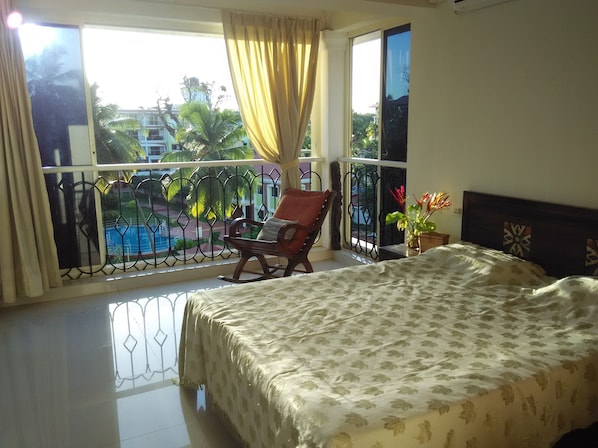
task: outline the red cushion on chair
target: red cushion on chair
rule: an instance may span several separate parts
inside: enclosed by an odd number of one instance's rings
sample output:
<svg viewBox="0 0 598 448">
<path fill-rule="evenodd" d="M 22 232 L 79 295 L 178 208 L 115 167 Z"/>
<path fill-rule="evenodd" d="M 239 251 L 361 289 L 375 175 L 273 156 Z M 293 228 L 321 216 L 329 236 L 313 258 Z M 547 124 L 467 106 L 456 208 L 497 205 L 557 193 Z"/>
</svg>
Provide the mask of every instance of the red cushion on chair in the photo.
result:
<svg viewBox="0 0 598 448">
<path fill-rule="evenodd" d="M 320 214 L 329 194 L 328 190 L 322 192 L 318 191 L 307 191 L 296 189 L 288 189 L 285 192 L 278 205 L 273 216 L 277 218 L 293 221 L 308 227 L 312 227 Z M 308 233 L 297 231 L 291 244 L 295 250 L 299 251 Z"/>
<path fill-rule="evenodd" d="M 321 212 L 323 206 L 329 194 L 328 190 L 323 192 L 317 191 L 306 191 L 295 189 L 288 189 L 284 194 L 275 210 L 274 217 L 287 220 L 295 221 L 305 226 L 312 226 Z"/>
</svg>

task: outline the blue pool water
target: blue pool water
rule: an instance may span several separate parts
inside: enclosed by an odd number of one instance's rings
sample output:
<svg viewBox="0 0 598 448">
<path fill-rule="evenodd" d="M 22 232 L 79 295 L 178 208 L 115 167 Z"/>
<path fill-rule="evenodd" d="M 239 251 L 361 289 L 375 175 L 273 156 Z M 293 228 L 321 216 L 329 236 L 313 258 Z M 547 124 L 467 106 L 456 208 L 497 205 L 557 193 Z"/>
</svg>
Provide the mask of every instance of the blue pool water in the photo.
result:
<svg viewBox="0 0 598 448">
<path fill-rule="evenodd" d="M 134 255 L 140 252 L 144 254 L 153 253 L 150 236 L 154 241 L 156 252 L 163 252 L 168 250 L 169 246 L 167 236 L 161 236 L 159 228 L 154 234 L 151 228 L 149 237 L 147 230 L 144 226 L 131 226 L 127 228 L 123 227 L 115 228 L 113 227 L 105 229 L 105 234 L 107 246 L 110 252 L 130 254 Z M 171 237 L 173 247 L 178 238 Z"/>
</svg>

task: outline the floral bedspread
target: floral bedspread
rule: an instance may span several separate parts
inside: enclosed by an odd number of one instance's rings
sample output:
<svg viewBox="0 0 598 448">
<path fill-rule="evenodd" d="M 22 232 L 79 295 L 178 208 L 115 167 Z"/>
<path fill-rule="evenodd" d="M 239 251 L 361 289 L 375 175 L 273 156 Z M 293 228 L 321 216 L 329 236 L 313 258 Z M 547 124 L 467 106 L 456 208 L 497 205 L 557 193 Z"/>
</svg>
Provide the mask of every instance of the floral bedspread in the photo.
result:
<svg viewBox="0 0 598 448">
<path fill-rule="evenodd" d="M 187 301 L 181 340 L 180 365 L 181 383 L 193 387 L 206 384 L 208 393 L 249 447 L 302 447 L 356 448 L 413 447 L 549 447 L 565 432 L 598 421 L 598 279 L 589 277 L 547 278 L 539 267 L 499 252 L 462 242 L 432 249 L 416 257 L 200 292 Z"/>
</svg>

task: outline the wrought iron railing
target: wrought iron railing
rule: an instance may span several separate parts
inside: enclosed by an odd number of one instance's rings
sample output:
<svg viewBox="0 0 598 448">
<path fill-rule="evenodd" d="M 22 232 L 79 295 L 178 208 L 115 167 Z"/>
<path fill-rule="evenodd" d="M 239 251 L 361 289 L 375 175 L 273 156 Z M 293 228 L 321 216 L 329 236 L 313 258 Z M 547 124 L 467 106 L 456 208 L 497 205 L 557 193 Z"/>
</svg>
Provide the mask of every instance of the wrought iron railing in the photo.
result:
<svg viewBox="0 0 598 448">
<path fill-rule="evenodd" d="M 373 159 L 351 158 L 340 158 L 339 161 L 344 164 L 342 185 L 344 198 L 342 214 L 343 222 L 342 226 L 343 246 L 355 252 L 376 260 L 379 256 L 378 247 L 403 242 L 403 232 L 399 232 L 395 226 L 386 226 L 385 217 L 388 212 L 396 210 L 397 205 L 389 194 L 389 189 L 406 184 L 406 164 L 402 162 L 382 161 Z"/>
<path fill-rule="evenodd" d="M 237 254 L 221 241 L 234 217 L 245 217 L 265 219 L 273 213 L 280 196 L 280 172 L 277 166 L 270 165 L 260 160 L 110 165 L 91 167 L 60 167 L 44 168 L 51 208 L 60 265 L 65 279 L 76 279 L 99 275 L 115 275 L 120 273 L 230 258 Z M 322 177 L 310 167 L 320 158 L 301 158 L 300 163 L 302 188 L 309 190 L 322 189 Z"/>
<path fill-rule="evenodd" d="M 280 172 L 277 166 L 258 160 L 243 161 L 227 161 L 110 165 L 44 168 L 63 278 L 72 280 L 94 276 L 112 276 L 127 272 L 229 259 L 238 254 L 221 241 L 233 219 L 241 216 L 263 220 L 273 213 L 280 196 Z M 374 259 L 378 259 L 378 247 L 402 241 L 403 235 L 393 226 L 386 226 L 384 220 L 386 213 L 397 208 L 388 193 L 390 188 L 405 184 L 406 169 L 403 163 L 341 157 L 342 173 L 338 182 L 342 198 L 340 238 L 342 247 Z M 322 185 L 322 176 L 311 167 L 322 158 L 300 158 L 302 189 L 319 190 L 330 187 Z"/>
</svg>

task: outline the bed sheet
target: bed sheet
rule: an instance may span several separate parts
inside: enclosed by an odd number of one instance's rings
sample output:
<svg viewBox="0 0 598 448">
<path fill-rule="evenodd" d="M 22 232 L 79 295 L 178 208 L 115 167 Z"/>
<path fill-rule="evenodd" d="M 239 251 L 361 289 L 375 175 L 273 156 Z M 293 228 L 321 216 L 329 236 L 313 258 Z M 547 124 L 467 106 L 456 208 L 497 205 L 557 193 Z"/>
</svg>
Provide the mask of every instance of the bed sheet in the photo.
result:
<svg viewBox="0 0 598 448">
<path fill-rule="evenodd" d="M 187 302 L 182 332 L 179 370 L 182 384 L 194 387 L 205 385 L 213 401 L 225 414 L 248 447 L 379 447 L 550 447 L 562 433 L 598 421 L 598 280 L 590 277 L 570 277 L 558 280 L 546 277 L 539 267 L 499 252 L 462 242 L 433 249 L 417 257 L 199 292 Z"/>
</svg>

